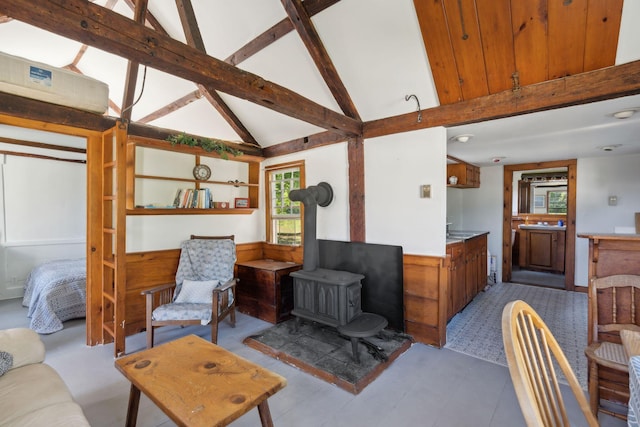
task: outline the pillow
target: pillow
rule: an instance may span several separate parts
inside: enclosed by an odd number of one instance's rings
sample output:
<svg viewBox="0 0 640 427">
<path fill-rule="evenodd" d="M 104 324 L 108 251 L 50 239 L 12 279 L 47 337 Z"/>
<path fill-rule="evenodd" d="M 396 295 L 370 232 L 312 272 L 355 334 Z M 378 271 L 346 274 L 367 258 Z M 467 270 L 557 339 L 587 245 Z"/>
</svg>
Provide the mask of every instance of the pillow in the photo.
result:
<svg viewBox="0 0 640 427">
<path fill-rule="evenodd" d="M 5 351 L 0 351 L 0 376 L 4 375 L 6 372 L 10 370 L 13 365 L 13 358 L 12 354 Z"/>
<path fill-rule="evenodd" d="M 182 284 L 179 292 L 174 302 L 177 303 L 212 303 L 212 290 L 219 285 L 219 280 L 196 281 L 185 279 Z"/>
<path fill-rule="evenodd" d="M 627 356 L 627 358 L 640 355 L 640 332 L 625 329 L 621 329 L 620 334 L 621 340 Z"/>
</svg>

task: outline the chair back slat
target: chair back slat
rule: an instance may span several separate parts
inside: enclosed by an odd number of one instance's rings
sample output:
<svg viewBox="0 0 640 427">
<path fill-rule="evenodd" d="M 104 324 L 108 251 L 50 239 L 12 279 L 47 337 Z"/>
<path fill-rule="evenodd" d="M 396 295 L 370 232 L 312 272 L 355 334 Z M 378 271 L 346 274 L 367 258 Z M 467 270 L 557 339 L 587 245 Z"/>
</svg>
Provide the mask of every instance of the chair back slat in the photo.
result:
<svg viewBox="0 0 640 427">
<path fill-rule="evenodd" d="M 607 341 L 620 344 L 619 330 L 624 328 L 629 329 L 640 328 L 640 320 L 638 316 L 636 298 L 640 298 L 640 275 L 613 275 L 611 276 L 593 278 L 590 283 L 589 296 L 589 322 L 590 326 L 588 340 L 589 344 L 594 342 Z"/>
<path fill-rule="evenodd" d="M 599 425 L 591 412 L 587 401 L 573 371 L 560 347 L 545 323 L 529 305 L 522 301 L 513 301 L 504 307 L 502 321 L 503 340 L 508 363 L 515 390 L 526 422 L 528 426 L 569 426 L 570 424 L 556 371 L 556 366 L 562 371 L 590 427 Z"/>
</svg>

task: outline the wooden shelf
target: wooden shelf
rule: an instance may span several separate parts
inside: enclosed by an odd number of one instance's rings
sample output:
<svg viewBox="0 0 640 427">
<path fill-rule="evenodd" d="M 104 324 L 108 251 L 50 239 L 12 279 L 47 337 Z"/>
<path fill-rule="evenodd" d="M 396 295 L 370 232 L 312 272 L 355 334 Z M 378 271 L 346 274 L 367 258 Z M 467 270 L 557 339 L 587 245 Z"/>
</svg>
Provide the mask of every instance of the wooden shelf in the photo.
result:
<svg viewBox="0 0 640 427">
<path fill-rule="evenodd" d="M 228 208 L 222 209 L 182 208 L 135 208 L 133 209 L 126 209 L 126 215 L 217 215 L 252 214 L 257 208 Z"/>
<path fill-rule="evenodd" d="M 241 187 L 259 187 L 259 184 L 255 183 L 248 183 L 223 181 L 207 180 L 198 180 L 191 178 L 183 178 L 160 176 L 146 175 L 136 174 L 135 177 L 137 179 L 150 179 L 170 181 L 187 182 L 191 183 L 206 184 L 226 185 L 230 186 Z"/>
<path fill-rule="evenodd" d="M 204 153 L 201 149 L 195 150 L 191 147 L 183 146 L 173 146 L 165 141 L 159 141 L 129 137 L 127 145 L 127 156 L 126 215 L 230 215 L 241 214 L 245 215 L 253 213 L 258 208 L 259 194 L 259 184 L 260 166 L 259 159 L 254 156 L 240 156 L 240 158 L 229 158 L 229 161 L 238 161 L 248 163 L 248 172 L 231 180 L 199 180 L 192 177 L 176 177 L 139 173 L 135 173 L 136 157 L 136 148 L 140 147 L 155 150 L 171 151 L 194 156 L 194 165 L 200 164 L 200 156 L 220 157 L 215 153 Z M 245 208 L 208 209 L 196 208 L 173 208 L 167 207 L 151 208 L 137 207 L 148 204 L 141 201 L 135 203 L 136 198 L 135 193 L 137 180 L 152 180 L 170 182 L 179 182 L 186 183 L 198 190 L 208 186 L 229 186 L 246 189 L 247 194 L 244 198 L 249 199 L 249 207 Z"/>
</svg>

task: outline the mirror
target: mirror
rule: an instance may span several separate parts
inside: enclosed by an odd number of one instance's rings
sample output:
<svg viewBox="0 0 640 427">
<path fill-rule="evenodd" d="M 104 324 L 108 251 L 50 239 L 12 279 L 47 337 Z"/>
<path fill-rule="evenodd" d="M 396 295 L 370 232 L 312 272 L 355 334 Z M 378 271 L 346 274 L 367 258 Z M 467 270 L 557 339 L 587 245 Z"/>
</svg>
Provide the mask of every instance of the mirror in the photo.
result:
<svg viewBox="0 0 640 427">
<path fill-rule="evenodd" d="M 517 191 L 517 199 L 514 196 L 514 201 L 517 200 L 517 211 L 520 214 L 553 214 L 566 215 L 567 211 L 567 168 L 563 168 L 556 170 L 539 170 L 525 171 L 514 173 L 513 189 Z"/>
</svg>

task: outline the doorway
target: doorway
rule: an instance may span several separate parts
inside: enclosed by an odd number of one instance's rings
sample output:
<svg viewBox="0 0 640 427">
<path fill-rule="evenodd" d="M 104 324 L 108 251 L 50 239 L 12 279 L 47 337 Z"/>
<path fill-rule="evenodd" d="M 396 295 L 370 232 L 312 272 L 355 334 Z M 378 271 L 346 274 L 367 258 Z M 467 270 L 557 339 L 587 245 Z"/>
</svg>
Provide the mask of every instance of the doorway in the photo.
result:
<svg viewBox="0 0 640 427">
<path fill-rule="evenodd" d="M 512 234 L 514 219 L 514 186 L 513 181 L 515 172 L 545 169 L 566 168 L 566 198 L 567 202 L 566 209 L 564 260 L 564 277 L 563 290 L 574 290 L 575 286 L 575 228 L 576 206 L 576 185 L 577 173 L 576 168 L 577 160 L 568 160 L 512 165 L 504 165 L 503 195 L 503 249 L 502 282 L 512 282 L 514 272 L 513 263 L 514 240 Z M 544 275 L 542 275 L 540 284 L 544 284 Z"/>
</svg>

